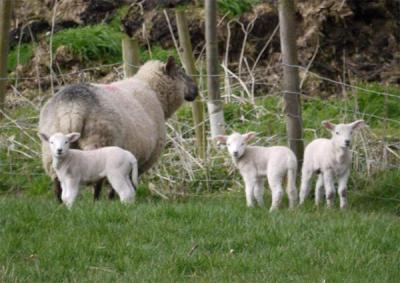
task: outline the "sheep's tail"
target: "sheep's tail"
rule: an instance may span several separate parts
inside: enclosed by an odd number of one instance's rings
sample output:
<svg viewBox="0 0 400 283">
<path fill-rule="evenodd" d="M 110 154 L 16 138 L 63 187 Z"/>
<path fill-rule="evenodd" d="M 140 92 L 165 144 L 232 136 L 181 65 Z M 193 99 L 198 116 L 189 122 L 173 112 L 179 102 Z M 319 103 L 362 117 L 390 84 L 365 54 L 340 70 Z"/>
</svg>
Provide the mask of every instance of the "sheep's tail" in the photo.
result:
<svg viewBox="0 0 400 283">
<path fill-rule="evenodd" d="M 63 133 L 68 133 L 77 132 L 82 134 L 83 126 L 85 117 L 84 116 L 85 111 L 79 111 L 82 107 L 78 104 L 71 103 L 68 105 L 63 105 L 58 111 L 59 131 Z"/>
<path fill-rule="evenodd" d="M 85 120 L 93 108 L 97 106 L 99 102 L 95 92 L 91 86 L 85 84 L 69 85 L 58 92 L 53 99 L 53 103 L 56 108 L 56 118 L 58 122 L 58 131 L 65 133 L 78 132 L 82 134 L 84 127 Z"/>
<path fill-rule="evenodd" d="M 134 185 L 136 191 L 138 184 L 138 163 L 135 157 L 132 155 L 130 162 L 132 169 L 131 176 L 133 185 Z"/>
<path fill-rule="evenodd" d="M 297 167 L 297 159 L 294 154 L 292 155 L 288 161 L 287 183 L 287 187 L 286 190 L 288 195 L 290 208 L 294 208 L 297 205 L 298 201 L 298 192 L 296 187 Z"/>
</svg>

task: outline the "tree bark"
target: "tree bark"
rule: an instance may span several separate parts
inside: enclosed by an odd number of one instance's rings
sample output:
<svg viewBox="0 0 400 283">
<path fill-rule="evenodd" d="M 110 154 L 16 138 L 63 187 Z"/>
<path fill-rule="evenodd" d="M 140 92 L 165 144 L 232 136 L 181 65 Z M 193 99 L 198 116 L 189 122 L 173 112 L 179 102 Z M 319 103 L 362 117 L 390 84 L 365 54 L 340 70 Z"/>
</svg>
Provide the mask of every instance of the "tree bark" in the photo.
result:
<svg viewBox="0 0 400 283">
<path fill-rule="evenodd" d="M 197 85 L 197 78 L 198 72 L 196 71 L 192 48 L 189 31 L 186 19 L 185 12 L 182 10 L 176 10 L 176 18 L 179 38 L 179 42 L 180 48 L 179 53 L 183 64 L 187 74 L 189 74 L 196 83 Z M 205 159 L 206 145 L 204 123 L 204 107 L 199 96 L 192 104 L 192 111 L 194 123 L 195 133 L 197 146 L 198 150 L 198 154 L 201 159 Z"/>
<path fill-rule="evenodd" d="M 205 0 L 205 18 L 206 47 L 207 69 L 207 76 L 208 96 L 209 98 L 207 103 L 210 121 L 211 137 L 213 138 L 218 135 L 224 134 L 224 126 L 223 103 L 220 96 L 219 89 L 219 73 L 218 52 L 217 29 L 217 0 Z"/>
<path fill-rule="evenodd" d="M 11 18 L 12 6 L 13 0 L 0 0 L 0 109 L 4 111 L 4 106 L 6 94 L 6 87 L 8 82 L 7 75 L 7 63 L 8 59 L 9 39 L 9 34 L 11 22 Z M 2 116 L 0 113 L 0 119 Z"/>
<path fill-rule="evenodd" d="M 283 92 L 285 103 L 285 112 L 287 117 L 286 124 L 289 145 L 297 157 L 300 167 L 302 163 L 304 146 L 303 139 L 300 94 L 299 84 L 298 63 L 296 41 L 295 5 L 293 0 L 279 0 L 279 11 L 280 33 L 281 47 L 283 66 Z"/>
<path fill-rule="evenodd" d="M 137 71 L 138 70 L 140 65 L 139 50 L 138 40 L 136 38 L 132 38 L 125 36 L 122 41 L 123 60 L 123 64 L 124 76 L 125 78 L 133 76 Z"/>
</svg>

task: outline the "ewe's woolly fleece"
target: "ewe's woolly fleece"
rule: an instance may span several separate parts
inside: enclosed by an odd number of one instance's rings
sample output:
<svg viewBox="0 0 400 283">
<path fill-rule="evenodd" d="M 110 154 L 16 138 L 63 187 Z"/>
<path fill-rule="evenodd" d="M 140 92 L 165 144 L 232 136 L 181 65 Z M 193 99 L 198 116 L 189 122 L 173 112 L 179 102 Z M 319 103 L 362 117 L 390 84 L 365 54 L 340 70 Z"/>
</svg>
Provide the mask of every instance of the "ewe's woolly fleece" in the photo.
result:
<svg viewBox="0 0 400 283">
<path fill-rule="evenodd" d="M 59 132 L 65 133 L 76 132 L 82 133 L 78 146 L 82 149 L 91 149 L 106 146 L 119 146 L 133 153 L 138 160 L 140 173 L 144 172 L 150 168 L 159 157 L 165 144 L 166 138 L 165 120 L 171 116 L 183 103 L 185 86 L 183 81 L 178 78 L 174 78 L 165 74 L 165 64 L 159 61 L 149 61 L 142 66 L 136 75 L 130 78 L 109 84 L 82 84 L 67 86 L 52 97 L 44 106 L 41 111 L 39 125 L 39 131 L 49 135 Z M 51 166 L 51 154 L 47 144 L 42 144 L 42 151 L 43 165 L 47 173 L 54 178 L 55 176 Z"/>
</svg>

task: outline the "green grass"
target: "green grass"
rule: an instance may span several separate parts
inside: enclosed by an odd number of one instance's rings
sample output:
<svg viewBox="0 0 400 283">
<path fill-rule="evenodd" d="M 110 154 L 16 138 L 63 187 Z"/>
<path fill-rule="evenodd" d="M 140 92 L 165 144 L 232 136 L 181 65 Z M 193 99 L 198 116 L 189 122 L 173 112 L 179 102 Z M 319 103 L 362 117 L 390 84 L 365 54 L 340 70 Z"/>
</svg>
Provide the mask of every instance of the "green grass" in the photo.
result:
<svg viewBox="0 0 400 283">
<path fill-rule="evenodd" d="M 110 62 L 121 61 L 122 52 L 121 49 L 121 44 L 122 34 L 119 32 L 111 28 L 111 26 L 103 24 L 89 26 L 78 28 L 62 30 L 54 35 L 53 40 L 53 51 L 55 51 L 59 46 L 64 45 L 70 48 L 74 55 L 83 61 L 98 60 L 105 58 Z"/>
<path fill-rule="evenodd" d="M 193 166 L 194 176 L 190 177 L 181 166 L 178 148 L 170 144 L 154 169 L 141 180 L 136 204 L 128 206 L 105 200 L 93 204 L 91 193 L 87 189 L 71 211 L 57 204 L 50 189 L 50 181 L 43 173 L 39 156 L 16 144 L 12 146 L 2 137 L 11 137 L 39 153 L 41 148 L 27 136 L 36 137 L 38 111 L 29 106 L 15 108 L 10 114 L 24 129 L 24 133 L 7 119 L 1 123 L 0 152 L 0 282 L 156 282 L 244 282 L 396 282 L 400 276 L 399 255 L 400 226 L 398 220 L 400 213 L 400 171 L 388 169 L 365 176 L 365 157 L 361 145 L 357 144 L 357 160 L 349 182 L 350 209 L 346 212 L 314 208 L 310 199 L 304 208 L 288 211 L 286 199 L 283 210 L 273 214 L 267 213 L 271 195 L 266 194 L 267 208 L 246 209 L 242 182 L 236 170 L 232 170 L 222 150 L 212 149 L 213 159 L 207 164 L 208 171 Z M 228 131 L 258 131 L 260 144 L 286 144 L 282 98 L 275 96 L 257 99 L 257 105 L 235 102 L 226 105 L 225 110 Z M 331 119 L 336 122 L 348 121 L 361 117 L 350 112 L 357 106 L 368 114 L 373 104 L 364 103 L 367 93 L 359 92 L 352 100 L 310 99 L 303 102 L 303 116 L 307 142 L 312 139 L 315 131 L 318 136 L 329 136 L 320 125 L 321 120 Z M 193 154 L 194 148 L 188 139 L 194 135 L 191 130 L 191 112 L 189 106 L 184 106 L 170 122 L 187 140 L 186 149 Z M 382 121 L 375 117 L 365 117 L 376 140 L 381 141 Z M 150 181 L 163 193 L 176 192 L 169 195 L 171 200 L 163 201 L 153 196 L 147 188 Z M 399 126 L 389 122 L 387 132 L 396 136 L 399 132 Z M 33 154 L 32 158 L 21 155 L 17 150 Z M 173 182 L 159 178 L 157 174 L 169 177 Z M 271 141 L 267 141 L 266 136 L 278 135 Z M 209 188 L 202 180 L 211 179 Z"/>
<path fill-rule="evenodd" d="M 261 0 L 217 0 L 219 12 L 224 14 L 228 13 L 232 16 L 239 16 L 251 9 L 253 5 L 254 5 L 258 4 L 262 2 Z"/>
<path fill-rule="evenodd" d="M 5 282 L 162 282 L 180 282 L 184 281 L 209 282 L 396 282 L 400 276 L 399 255 L 400 228 L 398 217 L 377 212 L 343 212 L 308 207 L 294 211 L 283 210 L 273 214 L 267 213 L 267 208 L 246 209 L 243 193 L 238 192 L 192 198 L 176 202 L 156 201 L 146 197 L 139 198 L 135 205 L 124 206 L 117 202 L 101 201 L 95 204 L 86 195 L 84 199 L 78 199 L 74 208 L 70 212 L 46 197 L 0 197 L 0 281 Z"/>
<path fill-rule="evenodd" d="M 14 49 L 10 50 L 8 57 L 7 68 L 8 72 L 14 71 L 18 64 L 22 65 L 26 65 L 30 61 L 33 56 L 33 51 L 34 49 L 33 44 L 22 44 L 19 46 L 17 45 Z"/>
</svg>

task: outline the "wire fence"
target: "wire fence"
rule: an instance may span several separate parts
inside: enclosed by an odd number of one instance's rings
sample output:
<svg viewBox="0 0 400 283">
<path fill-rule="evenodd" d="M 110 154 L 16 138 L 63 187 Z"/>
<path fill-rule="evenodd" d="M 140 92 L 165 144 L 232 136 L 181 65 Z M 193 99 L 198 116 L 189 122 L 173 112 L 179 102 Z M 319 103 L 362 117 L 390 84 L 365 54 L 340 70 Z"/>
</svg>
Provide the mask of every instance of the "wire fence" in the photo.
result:
<svg viewBox="0 0 400 283">
<path fill-rule="evenodd" d="M 162 157 L 146 177 L 148 182 L 157 182 L 166 187 L 170 188 L 179 184 L 184 187 L 191 183 L 196 183 L 200 187 L 213 187 L 217 186 L 230 187 L 239 184 L 239 178 L 225 151 L 217 148 L 209 140 L 207 151 L 207 157 L 205 161 L 197 158 L 195 153 L 194 126 L 186 121 L 182 121 L 175 117 L 167 122 L 168 132 L 168 139 L 166 148 Z M 281 129 L 285 128 L 284 121 L 285 117 L 284 106 L 280 84 L 271 82 L 268 78 L 268 72 L 283 67 L 283 63 L 273 68 L 258 68 L 251 72 L 242 70 L 241 77 L 227 72 L 218 75 L 221 79 L 229 80 L 229 91 L 226 90 L 226 83 L 221 86 L 221 100 L 227 105 L 231 104 L 250 105 L 249 109 L 241 108 L 237 116 L 231 117 L 226 125 L 227 132 L 234 132 L 239 125 L 249 130 L 253 127 L 261 128 L 265 127 L 265 119 L 259 119 L 268 115 Z M 339 104 L 337 99 L 323 99 L 300 92 L 292 94 L 300 96 L 305 103 L 315 102 L 322 106 L 322 112 L 326 109 L 332 109 L 345 120 L 361 118 L 380 121 L 382 128 L 377 135 L 372 128 L 357 134 L 354 153 L 354 166 L 357 171 L 364 172 L 370 175 L 379 170 L 385 169 L 398 168 L 400 163 L 400 139 L 388 139 L 384 129 L 389 123 L 399 128 L 400 120 L 386 115 L 363 112 L 352 104 L 350 98 Z M 17 119 L 5 111 L 0 111 L 6 119 L 0 125 L 0 148 L 2 152 L 0 163 L 1 175 L 7 175 L 11 178 L 27 174 L 33 177 L 45 175 L 40 164 L 40 145 L 39 140 L 36 136 L 38 117 L 42 100 L 35 101 L 25 96 L 16 87 L 11 89 L 14 97 L 21 99 L 22 103 L 34 109 L 28 116 L 19 115 Z M 14 76 L 0 79 L 11 81 L 47 80 L 52 77 L 57 78 L 75 78 L 75 76 L 106 68 L 114 72 L 117 78 L 122 78 L 122 61 L 111 64 L 99 65 L 71 72 L 28 77 L 23 77 Z M 352 93 L 361 91 L 372 95 L 395 100 L 400 99 L 396 93 L 382 92 L 334 80 L 311 71 L 307 68 L 302 66 L 289 66 L 305 72 L 306 77 L 313 77 L 330 84 L 344 89 Z M 287 138 L 283 131 L 271 132 L 269 137 L 259 136 L 255 143 L 262 145 L 283 144 L 287 142 Z M 302 140 L 306 142 L 321 135 L 322 132 L 317 125 L 315 128 L 304 128 L 305 136 Z M 254 85 L 263 85 L 268 86 L 269 92 L 260 95 L 254 92 Z M 270 109 L 264 106 L 263 102 L 270 97 L 279 98 L 274 100 L 275 106 Z M 207 102 L 207 89 L 200 89 L 201 102 Z M 215 175 L 212 168 L 220 168 L 222 163 L 226 170 L 220 170 Z M 207 127 L 210 119 L 206 117 L 203 122 Z M 199 79 L 203 81 L 206 75 L 198 74 Z M 207 136 L 209 132 L 206 126 Z"/>
</svg>

